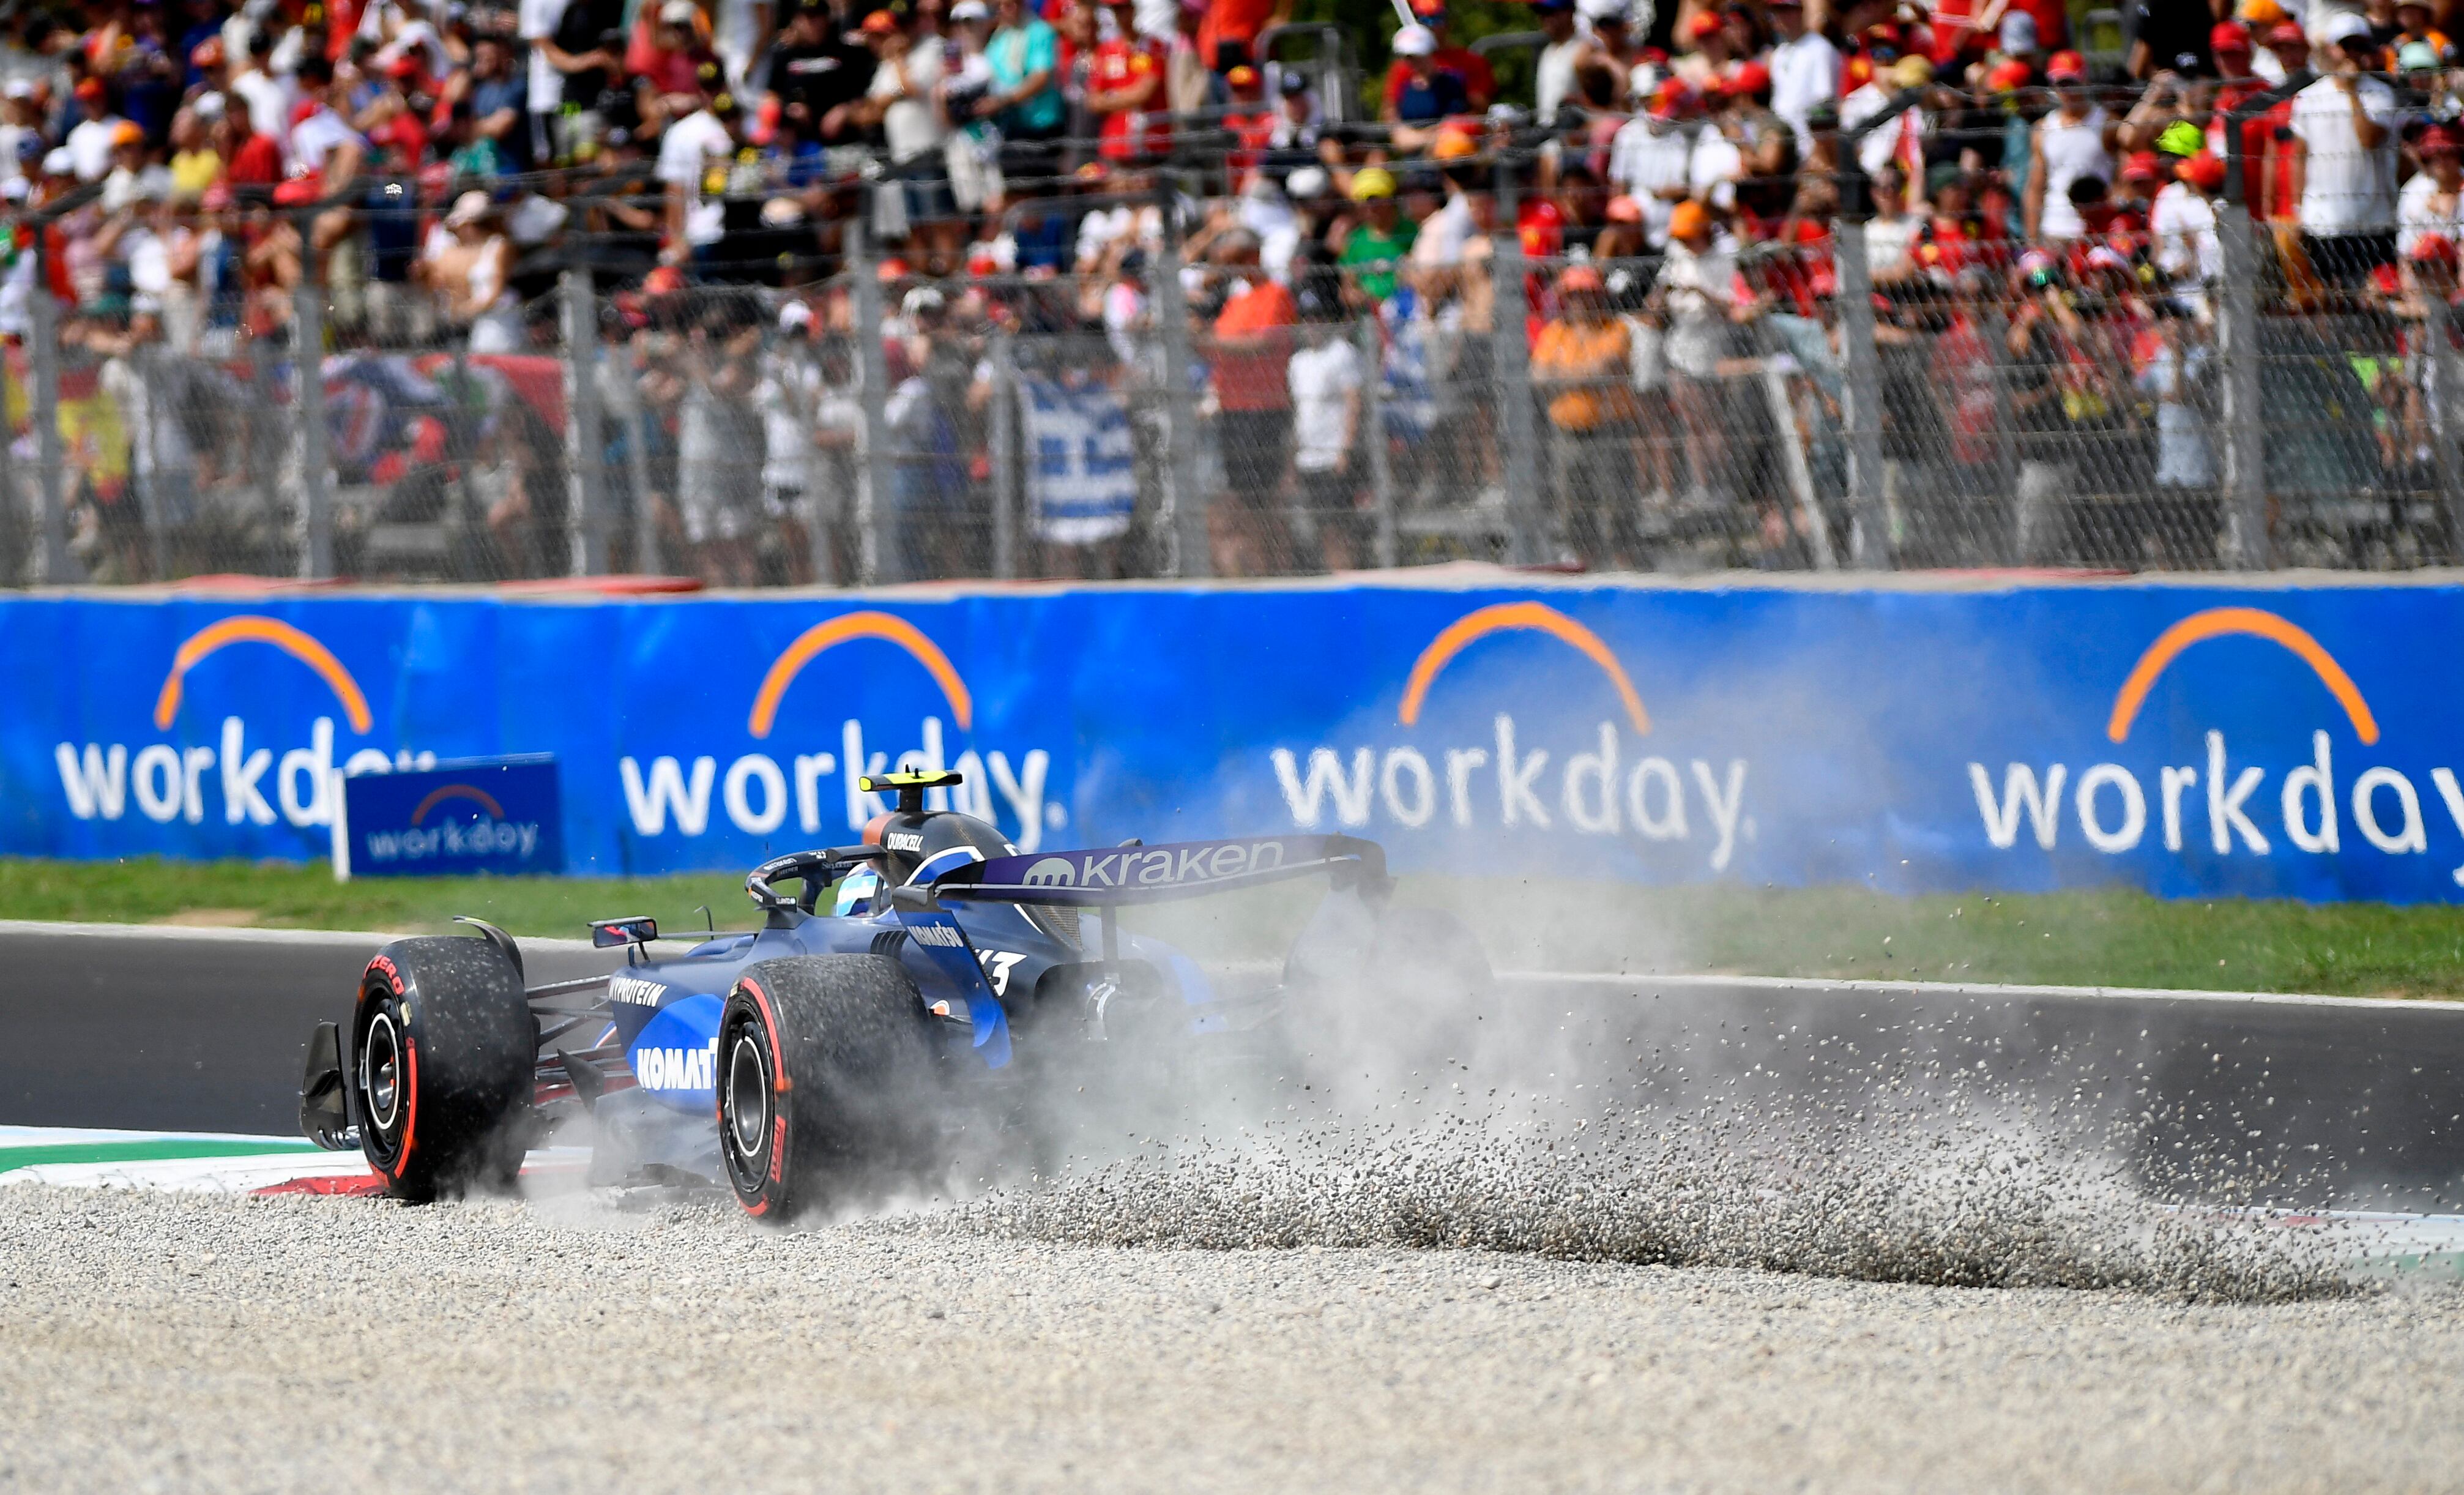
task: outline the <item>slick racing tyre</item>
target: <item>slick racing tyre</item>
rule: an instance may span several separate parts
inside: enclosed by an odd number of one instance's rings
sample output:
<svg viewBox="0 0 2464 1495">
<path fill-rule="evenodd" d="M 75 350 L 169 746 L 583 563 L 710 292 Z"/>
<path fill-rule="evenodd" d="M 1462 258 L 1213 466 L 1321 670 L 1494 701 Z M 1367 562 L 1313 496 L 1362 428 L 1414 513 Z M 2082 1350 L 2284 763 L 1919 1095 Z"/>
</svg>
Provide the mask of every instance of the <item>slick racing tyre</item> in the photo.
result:
<svg viewBox="0 0 2464 1495">
<path fill-rule="evenodd" d="M 869 956 L 825 956 L 770 960 L 752 965 L 738 978 L 725 1003 L 718 1032 L 716 1084 L 721 1154 L 730 1185 L 748 1215 L 781 1224 L 816 1206 L 860 1204 L 917 1176 L 928 1158 L 922 1140 L 935 1124 L 935 1068 L 921 996 L 914 982 L 894 960 Z"/>
<path fill-rule="evenodd" d="M 485 939 L 424 936 L 389 943 L 371 960 L 363 975 L 354 1017 L 351 1072 L 363 1151 L 392 1197 L 421 1202 L 476 1188 L 505 1188 L 519 1171 L 534 1087 L 537 1032 L 517 969 Z"/>
</svg>

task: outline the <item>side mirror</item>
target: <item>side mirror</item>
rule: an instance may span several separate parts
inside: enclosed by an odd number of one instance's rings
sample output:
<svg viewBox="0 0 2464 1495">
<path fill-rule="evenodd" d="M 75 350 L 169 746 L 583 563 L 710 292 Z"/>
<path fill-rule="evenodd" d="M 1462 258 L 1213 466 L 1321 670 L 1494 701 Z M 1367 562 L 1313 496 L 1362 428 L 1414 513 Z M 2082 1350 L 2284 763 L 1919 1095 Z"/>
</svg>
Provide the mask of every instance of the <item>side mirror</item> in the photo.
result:
<svg viewBox="0 0 2464 1495">
<path fill-rule="evenodd" d="M 649 916 L 632 916 L 621 918 L 590 921 L 593 945 L 598 948 L 613 948 L 629 944 L 645 943 L 657 939 L 659 934 L 655 919 Z"/>
</svg>

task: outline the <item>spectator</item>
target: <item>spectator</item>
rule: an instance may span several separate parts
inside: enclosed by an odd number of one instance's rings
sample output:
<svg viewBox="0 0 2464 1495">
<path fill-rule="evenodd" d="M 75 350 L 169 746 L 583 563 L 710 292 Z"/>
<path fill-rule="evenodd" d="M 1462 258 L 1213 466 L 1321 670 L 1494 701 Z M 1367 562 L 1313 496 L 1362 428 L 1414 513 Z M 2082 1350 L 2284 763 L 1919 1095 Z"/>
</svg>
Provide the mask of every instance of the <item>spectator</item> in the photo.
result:
<svg viewBox="0 0 2464 1495">
<path fill-rule="evenodd" d="M 1392 45 L 1398 65 L 1407 71 L 1402 86 L 1391 92 L 1382 119 L 1389 126 L 1392 144 L 1399 154 L 1418 154 L 1430 149 L 1445 121 L 1468 112 L 1470 105 L 1463 81 L 1457 75 L 1435 65 L 1436 37 L 1426 27 L 1415 24 L 1398 30 Z"/>
<path fill-rule="evenodd" d="M 1771 109 L 1796 132 L 1800 152 L 1810 151 L 1813 142 L 1812 120 L 1817 107 L 1837 102 L 1842 66 L 1839 53 L 1829 37 L 1806 27 L 1803 0 L 1771 0 L 1767 11 L 1781 39 L 1767 58 L 1772 85 Z"/>
<path fill-rule="evenodd" d="M 1551 475 L 1558 520 L 1574 556 L 1595 565 L 1606 561 L 1614 549 L 1621 553 L 1633 526 L 1625 511 L 1636 469 L 1629 333 L 1624 322 L 1609 315 L 1605 283 L 1595 268 L 1577 263 L 1558 275 L 1555 285 L 1559 313 L 1544 326 L 1530 352 L 1531 380 L 1545 401 L 1551 439 Z"/>
<path fill-rule="evenodd" d="M 662 133 L 656 174 L 666 188 L 668 256 L 671 262 L 691 255 L 703 255 L 724 235 L 724 203 L 710 191 L 713 164 L 732 159 L 737 145 L 732 99 L 724 109 L 696 93 L 671 96 L 666 111 L 676 120 Z"/>
<path fill-rule="evenodd" d="M 846 39 L 850 28 L 844 13 L 825 0 L 810 0 L 791 12 L 785 33 L 770 55 L 772 86 L 781 104 L 782 118 L 806 136 L 827 145 L 851 143 L 861 137 L 862 125 L 854 117 L 856 103 L 868 96 L 876 63 L 869 49 Z"/>
<path fill-rule="evenodd" d="M 1288 360 L 1287 384 L 1293 417 L 1293 460 L 1303 510 L 1318 526 L 1327 569 L 1341 570 L 1370 560 L 1370 525 L 1358 503 L 1360 491 L 1354 456 L 1359 448 L 1364 377 L 1361 358 L 1346 325 L 1328 309 L 1303 321 L 1299 347 Z"/>
<path fill-rule="evenodd" d="M 949 127 L 934 98 L 945 65 L 945 48 L 937 38 L 919 49 L 891 11 L 877 10 L 867 16 L 860 30 L 875 55 L 872 79 L 857 115 L 865 124 L 882 131 L 891 181 L 901 184 L 903 216 L 912 236 L 926 246 L 928 274 L 946 275 L 964 233 L 947 187 L 945 140 Z"/>
<path fill-rule="evenodd" d="M 2412 148 L 2423 168 L 2406 184 L 2399 197 L 2397 253 L 2408 259 L 2425 239 L 2437 236 L 2452 244 L 2464 243 L 2464 164 L 2459 164 L 2459 150 L 2464 150 L 2464 141 L 2448 126 L 2431 126 L 2416 140 Z"/>
<path fill-rule="evenodd" d="M 1693 161 L 1694 142 L 1686 126 L 1694 106 L 1694 95 L 1685 85 L 1673 79 L 1661 84 L 1644 112 L 1620 129 L 1611 146 L 1609 180 L 1641 208 L 1646 239 L 1655 250 L 1667 244 L 1670 219 L 1676 206 L 1692 196 L 1694 190 Z"/>
<path fill-rule="evenodd" d="M 1213 264 L 1229 290 L 1206 341 L 1219 410 L 1216 435 L 1229 495 L 1210 515 L 1218 573 L 1234 576 L 1270 574 L 1289 564 L 1292 551 L 1278 504 L 1290 441 L 1291 412 L 1287 372 L 1297 311 L 1290 293 L 1262 272 L 1258 237 L 1244 229 L 1232 229 L 1214 241 Z"/>
<path fill-rule="evenodd" d="M 522 341 L 518 303 L 511 292 L 512 244 L 487 193 L 473 189 L 462 194 L 429 239 L 414 272 L 415 278 L 437 294 L 449 326 L 466 339 L 469 351 L 477 355 L 517 351 Z"/>
<path fill-rule="evenodd" d="M 2170 74 L 2182 77 L 2210 77 L 2216 71 L 2212 44 L 2217 18 L 2204 6 L 2181 3 L 2177 0 L 2134 0 L 2133 40 L 2124 64 L 2130 78 L 2146 81 Z"/>
<path fill-rule="evenodd" d="M 1475 51 L 1451 41 L 1448 11 L 1435 0 L 1411 0 L 1416 22 L 1429 31 L 1437 45 L 1429 59 L 1436 69 L 1455 75 L 1463 87 L 1467 112 L 1485 112 L 1495 99 L 1496 88 L 1493 72 L 1487 60 Z M 1399 58 L 1390 62 L 1384 85 L 1384 101 L 1391 106 L 1412 80 L 1412 72 Z M 1547 4 L 1558 4 L 1561 0 L 1543 0 Z"/>
<path fill-rule="evenodd" d="M 2074 202 L 2072 187 L 2083 179 L 2113 180 L 2119 128 L 2095 99 L 2082 59 L 2075 53 L 2060 53 L 2049 60 L 2046 74 L 2056 92 L 2057 109 L 2036 123 L 2032 139 L 2027 188 L 2025 232 L 2030 241 L 2078 239 L 2087 228 Z"/>
<path fill-rule="evenodd" d="M 1086 106 L 1096 124 L 1099 153 L 1108 160 L 1122 163 L 1162 159 L 1172 149 L 1165 97 L 1166 58 L 1162 48 L 1135 31 L 1135 0 L 1106 0 L 1112 22 L 1111 34 L 1095 47 Z"/>
<path fill-rule="evenodd" d="M 1257 55 L 1257 41 L 1266 29 L 1287 23 L 1291 17 L 1291 0 L 1211 0 L 1198 33 L 1198 45 L 1208 66 L 1219 74 L 1243 63 L 1257 63 L 1267 60 Z"/>
<path fill-rule="evenodd" d="M 1680 202 L 1671 215 L 1667 254 L 1652 295 L 1668 326 L 1665 354 L 1670 373 L 1671 406 L 1680 420 L 1692 478 L 1688 506 L 1698 510 L 1713 507 L 1712 483 L 1731 484 L 1735 477 L 1728 459 L 1720 365 L 1730 354 L 1735 327 L 1758 314 L 1760 308 L 1741 291 L 1733 245 L 1718 240 L 1711 218 L 1701 203 Z"/>
<path fill-rule="evenodd" d="M 1545 41 L 1535 60 L 1535 118 L 1544 122 L 1554 122 L 1563 104 L 1573 96 L 1575 67 L 1589 45 L 1579 32 L 1573 0 L 1534 0 L 1532 11 Z M 1399 80 L 1391 70 L 1386 99 L 1391 109 L 1398 102 Z"/>
<path fill-rule="evenodd" d="M 2364 74 L 2376 60 L 2379 47 L 2364 18 L 2344 11 L 2324 27 L 2331 71 L 2294 98 L 2289 123 L 2300 186 L 2299 214 L 2303 250 L 2313 273 L 2328 287 L 2359 287 L 2378 268 L 2395 259 L 2394 129 L 2399 108 L 2393 90 Z"/>
<path fill-rule="evenodd" d="M 1026 9 L 1023 0 L 996 0 L 997 24 L 986 52 L 993 81 L 991 92 L 978 104 L 979 115 L 995 120 L 1017 163 L 1013 168 L 1005 155 L 1005 169 L 1026 169 L 1032 175 L 1051 176 L 1059 157 L 1042 143 L 1060 137 L 1067 122 L 1067 106 L 1060 87 L 1060 40 L 1053 28 Z"/>
<path fill-rule="evenodd" d="M 115 139 L 124 121 L 111 110 L 108 86 L 99 78 L 90 77 L 77 85 L 73 99 L 80 120 L 67 133 L 63 143 L 70 153 L 77 179 L 81 182 L 100 181 L 111 169 Z"/>
<path fill-rule="evenodd" d="M 2158 191 L 2149 214 L 2153 262 L 2173 285 L 2183 288 L 2191 306 L 2206 309 L 2205 292 L 2222 274 L 2222 252 L 2213 202 L 2225 184 L 2225 163 L 2203 149 L 2177 162 L 2175 181 Z"/>
<path fill-rule="evenodd" d="M 1401 220 L 1397 211 L 1396 181 L 1390 171 L 1373 166 L 1354 175 L 1350 195 L 1362 216 L 1348 229 L 1337 254 L 1337 263 L 1346 273 L 1346 300 L 1358 308 L 1373 307 L 1394 296 L 1397 268 L 1409 259 L 1417 235 L 1417 227 Z"/>
</svg>

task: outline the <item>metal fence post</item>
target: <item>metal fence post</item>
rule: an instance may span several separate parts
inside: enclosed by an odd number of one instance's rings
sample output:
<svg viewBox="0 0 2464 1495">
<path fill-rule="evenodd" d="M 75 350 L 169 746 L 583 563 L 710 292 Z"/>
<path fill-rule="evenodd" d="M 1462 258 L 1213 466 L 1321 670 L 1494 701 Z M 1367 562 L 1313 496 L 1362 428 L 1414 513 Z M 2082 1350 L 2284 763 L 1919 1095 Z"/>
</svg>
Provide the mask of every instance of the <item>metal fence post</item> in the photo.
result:
<svg viewBox="0 0 2464 1495">
<path fill-rule="evenodd" d="M 1497 229 L 1491 263 L 1496 411 L 1500 414 L 1501 471 L 1506 483 L 1505 509 L 1508 526 L 1508 561 L 1513 564 L 1531 565 L 1542 560 L 1543 534 L 1533 400 L 1530 385 L 1526 273 L 1519 233 L 1513 166 L 1503 153 L 1495 164 Z"/>
<path fill-rule="evenodd" d="M 1212 573 L 1207 499 L 1199 494 L 1197 420 L 1188 309 L 1181 278 L 1181 229 L 1174 180 L 1164 172 L 1157 193 L 1163 228 L 1162 245 L 1154 271 L 1152 303 L 1163 357 L 1162 376 L 1168 460 L 1171 522 L 1166 530 L 1171 552 L 1160 570 L 1180 578 L 1202 578 Z"/>
<path fill-rule="evenodd" d="M 1881 447 L 1881 380 L 1872 297 L 1872 286 L 1862 222 L 1842 222 L 1835 231 L 1836 303 L 1840 332 L 1848 435 L 1849 561 L 1857 569 L 1888 569 L 1893 563 L 1893 549 L 1884 504 Z"/>
<path fill-rule="evenodd" d="M 566 467 L 570 567 L 573 575 L 605 575 L 608 568 L 604 476 L 601 468 L 605 440 L 597 388 L 598 319 L 590 271 L 568 267 L 560 275 L 561 315 L 563 347 L 562 369 L 566 407 Z"/>
<path fill-rule="evenodd" d="M 49 289 L 47 255 L 37 269 L 37 282 L 31 298 L 33 333 L 29 348 L 33 378 L 31 416 L 36 431 L 40 514 L 39 582 L 56 586 L 77 579 L 68 549 L 65 493 L 65 457 L 59 430 L 59 386 L 58 307 Z"/>
<path fill-rule="evenodd" d="M 861 529 L 862 579 L 868 583 L 892 583 L 905 580 L 899 517 L 894 499 L 894 473 L 887 413 L 887 363 L 882 338 L 884 304 L 877 270 L 869 252 L 870 193 L 878 188 L 867 187 L 867 205 L 846 221 L 847 263 L 851 274 L 859 392 L 863 417 L 857 517 Z"/>
<path fill-rule="evenodd" d="M 1006 581 L 1017 576 L 1017 544 L 1020 511 L 1020 473 L 1017 460 L 1018 387 L 1014 373 L 1014 350 L 1010 334 L 1001 330 L 991 337 L 989 349 L 993 385 L 989 412 L 988 453 L 993 482 L 992 575 Z"/>
<path fill-rule="evenodd" d="M 328 460 L 328 436 L 322 401 L 323 290 L 315 273 L 313 253 L 305 255 L 305 269 L 294 297 L 293 356 L 296 378 L 295 417 L 297 427 L 301 494 L 302 542 L 297 573 L 306 580 L 323 580 L 334 574 Z M 302 222 L 302 241 L 308 237 L 308 225 Z"/>
<path fill-rule="evenodd" d="M 2464 402 L 2459 402 L 2457 381 L 2464 378 L 2464 356 L 2454 344 L 2455 323 L 2452 308 L 2442 297 L 2427 297 L 2428 306 L 2424 334 L 2430 345 L 2429 408 L 2441 518 L 2452 564 L 2464 558 L 2464 432 L 2458 432 L 2456 423 Z"/>
<path fill-rule="evenodd" d="M 2266 521 L 2265 438 L 2261 402 L 2255 279 L 2257 275 L 2256 227 L 2243 205 L 2231 201 L 2218 207 L 2217 229 L 2223 259 L 2217 308 L 2221 402 L 2222 495 L 2225 530 L 2221 550 L 2226 564 L 2242 569 L 2266 569 L 2272 559 Z"/>
<path fill-rule="evenodd" d="M 1381 328 L 1375 313 L 1365 314 L 1358 324 L 1358 340 L 1362 357 L 1360 443 L 1367 451 L 1375 523 L 1375 563 L 1381 568 L 1395 568 L 1398 560 L 1398 539 L 1391 456 L 1385 420 Z"/>
</svg>

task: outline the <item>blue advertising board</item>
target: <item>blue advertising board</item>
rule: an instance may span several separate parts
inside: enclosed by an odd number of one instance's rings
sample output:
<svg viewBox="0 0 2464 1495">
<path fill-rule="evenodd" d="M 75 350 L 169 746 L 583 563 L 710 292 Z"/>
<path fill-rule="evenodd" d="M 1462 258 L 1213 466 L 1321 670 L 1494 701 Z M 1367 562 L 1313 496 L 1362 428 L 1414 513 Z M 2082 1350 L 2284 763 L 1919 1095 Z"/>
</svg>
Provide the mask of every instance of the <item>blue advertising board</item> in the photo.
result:
<svg viewBox="0 0 2464 1495">
<path fill-rule="evenodd" d="M 2464 691 L 2457 690 L 2464 588 L 2451 582 L 1640 583 L 1480 575 L 1372 583 L 526 601 L 479 595 L 53 596 L 0 599 L 0 853 L 316 859 L 327 847 L 330 772 L 375 776 L 500 754 L 553 754 L 562 778 L 562 865 L 590 875 L 740 868 L 787 848 L 847 840 L 886 805 L 856 780 L 892 767 L 958 768 L 967 783 L 932 797 L 992 817 L 1022 849 L 1319 831 L 1377 839 L 1399 869 L 1744 885 L 1848 883 L 1903 890 L 2133 886 L 2164 894 L 2464 900 Z"/>
<path fill-rule="evenodd" d="M 564 867 L 557 764 L 544 755 L 439 762 L 429 768 L 361 774 L 342 778 L 339 869 L 353 877 L 561 873 Z"/>
</svg>

